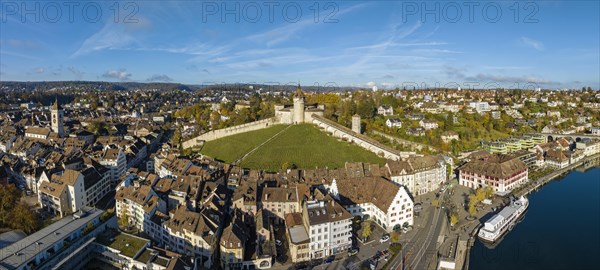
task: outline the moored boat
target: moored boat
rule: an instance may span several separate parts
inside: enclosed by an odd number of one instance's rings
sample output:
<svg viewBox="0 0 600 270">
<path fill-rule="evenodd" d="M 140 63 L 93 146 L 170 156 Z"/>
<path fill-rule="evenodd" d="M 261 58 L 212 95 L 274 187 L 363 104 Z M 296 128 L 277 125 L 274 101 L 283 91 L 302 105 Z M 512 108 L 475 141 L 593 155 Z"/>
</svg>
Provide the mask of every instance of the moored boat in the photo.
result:
<svg viewBox="0 0 600 270">
<path fill-rule="evenodd" d="M 478 233 L 478 237 L 483 241 L 493 243 L 502 237 L 505 233 L 513 228 L 517 222 L 518 219 L 524 214 L 527 209 L 529 205 L 528 199 L 522 196 L 518 199 L 513 201 L 507 206 L 504 208 L 497 214 L 484 223 L 484 226 L 481 227 Z"/>
</svg>

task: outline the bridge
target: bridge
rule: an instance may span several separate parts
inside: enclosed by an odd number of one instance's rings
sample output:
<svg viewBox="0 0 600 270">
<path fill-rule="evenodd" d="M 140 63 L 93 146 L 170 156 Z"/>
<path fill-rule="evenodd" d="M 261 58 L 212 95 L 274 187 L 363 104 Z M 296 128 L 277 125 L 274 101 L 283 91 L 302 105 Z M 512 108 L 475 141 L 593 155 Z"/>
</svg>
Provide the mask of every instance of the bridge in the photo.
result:
<svg viewBox="0 0 600 270">
<path fill-rule="evenodd" d="M 579 141 L 579 140 L 584 138 L 595 139 L 600 139 L 600 135 L 589 134 L 571 133 L 573 134 L 552 133 L 529 133 L 524 135 L 535 135 L 539 136 L 539 135 L 547 137 L 547 142 L 553 141 L 559 138 L 569 137 L 575 139 L 575 141 Z"/>
</svg>

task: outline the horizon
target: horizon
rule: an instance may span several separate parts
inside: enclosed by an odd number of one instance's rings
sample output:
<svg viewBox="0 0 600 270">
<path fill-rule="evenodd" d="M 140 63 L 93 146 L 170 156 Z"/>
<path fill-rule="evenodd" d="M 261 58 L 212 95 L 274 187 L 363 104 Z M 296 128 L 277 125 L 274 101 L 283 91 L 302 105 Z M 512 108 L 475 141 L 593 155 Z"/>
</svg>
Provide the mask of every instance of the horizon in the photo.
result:
<svg viewBox="0 0 600 270">
<path fill-rule="evenodd" d="M 69 6 L 68 2 L 19 1 L 1 3 L 0 22 L 3 30 L 0 36 L 0 81 L 36 82 L 49 81 L 91 81 L 152 83 L 157 82 L 178 83 L 186 85 L 295 83 L 305 81 L 309 85 L 389 89 L 401 88 L 405 85 L 425 85 L 430 88 L 455 88 L 580 89 L 584 87 L 600 88 L 600 24 L 599 3 L 594 1 L 488 2 L 390 2 L 380 1 L 364 3 L 350 1 L 336 2 L 197 2 L 193 1 L 149 2 L 88 2 Z"/>
</svg>

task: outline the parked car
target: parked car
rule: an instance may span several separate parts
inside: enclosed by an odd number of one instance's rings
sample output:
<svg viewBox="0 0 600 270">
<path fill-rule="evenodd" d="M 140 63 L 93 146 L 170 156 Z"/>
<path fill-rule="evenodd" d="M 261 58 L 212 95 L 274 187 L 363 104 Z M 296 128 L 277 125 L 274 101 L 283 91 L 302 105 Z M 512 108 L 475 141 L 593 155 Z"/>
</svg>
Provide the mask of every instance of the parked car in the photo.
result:
<svg viewBox="0 0 600 270">
<path fill-rule="evenodd" d="M 277 246 L 281 246 L 282 244 L 282 242 L 281 241 L 276 239 L 275 242 Z"/>
<path fill-rule="evenodd" d="M 354 248 L 350 248 L 348 251 L 348 256 L 353 256 L 357 254 L 358 253 L 358 249 Z"/>
<path fill-rule="evenodd" d="M 387 260 L 391 257 L 391 253 L 387 250 L 385 250 L 381 252 L 381 256 L 385 261 L 389 261 Z"/>
<path fill-rule="evenodd" d="M 335 256 L 331 256 L 327 257 L 324 261 L 324 263 L 331 263 L 335 260 Z"/>
<path fill-rule="evenodd" d="M 385 234 L 381 236 L 380 242 L 383 243 L 389 241 L 390 237 L 390 235 L 389 234 Z"/>
</svg>

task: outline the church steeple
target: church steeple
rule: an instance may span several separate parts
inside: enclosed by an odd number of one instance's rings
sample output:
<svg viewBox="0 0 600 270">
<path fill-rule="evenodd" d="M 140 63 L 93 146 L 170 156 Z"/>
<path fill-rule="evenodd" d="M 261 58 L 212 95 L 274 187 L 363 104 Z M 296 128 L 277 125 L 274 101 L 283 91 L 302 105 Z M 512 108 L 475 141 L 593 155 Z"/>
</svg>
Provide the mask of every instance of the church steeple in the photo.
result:
<svg viewBox="0 0 600 270">
<path fill-rule="evenodd" d="M 59 104 L 57 97 L 55 97 L 55 101 L 52 107 L 52 110 L 60 110 L 62 109 L 60 105 Z"/>
<path fill-rule="evenodd" d="M 52 131 L 58 133 L 59 137 L 63 138 L 64 136 L 64 113 L 58 101 L 57 96 L 53 105 L 51 109 Z"/>
</svg>

